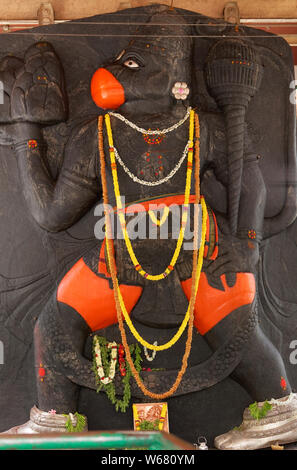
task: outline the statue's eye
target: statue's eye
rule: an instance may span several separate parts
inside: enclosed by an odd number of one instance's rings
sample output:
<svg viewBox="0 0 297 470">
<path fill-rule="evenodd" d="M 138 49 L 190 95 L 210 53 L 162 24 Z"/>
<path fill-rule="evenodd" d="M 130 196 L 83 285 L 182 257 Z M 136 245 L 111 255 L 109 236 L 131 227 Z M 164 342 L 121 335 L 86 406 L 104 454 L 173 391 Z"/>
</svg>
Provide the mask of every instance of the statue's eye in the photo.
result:
<svg viewBox="0 0 297 470">
<path fill-rule="evenodd" d="M 123 65 L 129 68 L 134 69 L 139 68 L 140 66 L 138 62 L 137 62 L 131 58 L 128 59 L 123 62 Z"/>
</svg>

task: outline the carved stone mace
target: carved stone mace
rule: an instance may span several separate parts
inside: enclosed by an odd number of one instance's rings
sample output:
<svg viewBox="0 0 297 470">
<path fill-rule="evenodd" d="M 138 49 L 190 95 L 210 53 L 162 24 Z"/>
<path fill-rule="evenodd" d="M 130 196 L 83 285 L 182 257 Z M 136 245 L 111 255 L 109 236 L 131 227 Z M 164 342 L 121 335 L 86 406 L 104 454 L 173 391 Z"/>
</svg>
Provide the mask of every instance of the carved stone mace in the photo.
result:
<svg viewBox="0 0 297 470">
<path fill-rule="evenodd" d="M 228 213 L 231 233 L 235 235 L 237 231 L 244 153 L 244 136 L 245 118 L 248 105 L 251 99 L 256 93 L 260 86 L 263 73 L 263 67 L 261 63 L 259 55 L 254 46 L 241 38 L 235 39 L 226 38 L 215 43 L 210 49 L 206 63 L 205 72 L 205 77 L 209 92 L 223 111 L 225 116 L 227 137 L 227 147 L 229 174 L 228 203 Z"/>
</svg>

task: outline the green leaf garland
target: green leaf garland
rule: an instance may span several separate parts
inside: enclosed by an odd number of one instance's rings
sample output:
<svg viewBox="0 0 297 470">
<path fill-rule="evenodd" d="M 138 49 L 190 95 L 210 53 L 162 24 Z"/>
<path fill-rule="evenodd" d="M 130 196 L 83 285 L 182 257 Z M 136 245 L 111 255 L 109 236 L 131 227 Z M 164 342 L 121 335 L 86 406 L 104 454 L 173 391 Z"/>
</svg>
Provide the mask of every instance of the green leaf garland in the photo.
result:
<svg viewBox="0 0 297 470">
<path fill-rule="evenodd" d="M 77 423 L 76 426 L 73 426 L 72 421 L 70 415 L 63 415 L 67 417 L 67 420 L 65 424 L 65 427 L 68 432 L 83 432 L 86 426 L 86 420 L 85 416 L 82 415 L 77 412 L 75 412 L 74 415 L 77 419 Z"/>
<path fill-rule="evenodd" d="M 94 347 L 94 341 L 93 343 L 93 366 L 92 368 L 94 372 L 97 385 L 97 393 L 104 389 L 104 390 L 108 398 L 115 407 L 116 411 L 126 412 L 131 399 L 131 392 L 130 381 L 132 373 L 129 365 L 125 357 L 125 363 L 126 375 L 122 377 L 123 391 L 123 395 L 122 399 L 117 398 L 115 389 L 114 380 L 108 384 L 103 384 L 100 380 L 97 369 Z M 108 377 L 111 360 L 110 356 L 112 352 L 107 347 L 108 343 L 107 339 L 103 337 L 97 336 L 96 337 L 100 345 L 102 362 L 106 377 L 107 375 Z M 132 358 L 134 354 L 134 364 L 137 371 L 140 372 L 142 359 L 141 354 L 141 350 L 138 344 L 133 344 L 128 347 Z M 116 372 L 120 371 L 118 361 L 116 367 Z"/>
<path fill-rule="evenodd" d="M 257 420 L 264 418 L 265 418 L 268 412 L 272 407 L 272 405 L 266 400 L 261 407 L 259 406 L 257 402 L 255 402 L 249 406 L 250 413 L 253 418 Z"/>
<path fill-rule="evenodd" d="M 152 422 L 147 420 L 144 420 L 139 423 L 139 430 L 142 431 L 159 431 L 159 427 L 160 421 L 161 420 L 157 419 Z"/>
</svg>

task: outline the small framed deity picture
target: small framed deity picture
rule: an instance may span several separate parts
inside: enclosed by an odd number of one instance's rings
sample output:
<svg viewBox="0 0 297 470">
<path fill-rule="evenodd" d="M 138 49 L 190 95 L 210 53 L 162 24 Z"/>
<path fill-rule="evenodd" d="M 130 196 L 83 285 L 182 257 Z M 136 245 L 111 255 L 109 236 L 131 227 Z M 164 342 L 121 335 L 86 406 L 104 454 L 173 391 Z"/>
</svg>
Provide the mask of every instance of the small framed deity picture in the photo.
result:
<svg viewBox="0 0 297 470">
<path fill-rule="evenodd" d="M 169 432 L 168 408 L 166 402 L 162 403 L 143 403 L 133 404 L 133 414 L 134 430 L 139 431 L 164 431 Z"/>
</svg>

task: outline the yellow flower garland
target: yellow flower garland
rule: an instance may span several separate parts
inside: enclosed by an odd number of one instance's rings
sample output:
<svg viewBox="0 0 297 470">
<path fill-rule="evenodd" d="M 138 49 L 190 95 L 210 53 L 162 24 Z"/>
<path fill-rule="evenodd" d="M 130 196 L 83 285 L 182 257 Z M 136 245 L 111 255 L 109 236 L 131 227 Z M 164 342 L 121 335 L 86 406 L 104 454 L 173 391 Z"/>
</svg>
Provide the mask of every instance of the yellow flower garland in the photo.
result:
<svg viewBox="0 0 297 470">
<path fill-rule="evenodd" d="M 163 279 L 171 273 L 178 259 L 183 242 L 185 230 L 188 218 L 188 212 L 191 184 L 191 180 L 193 164 L 193 145 L 195 112 L 191 109 L 190 114 L 189 139 L 188 159 L 184 205 L 183 204 L 182 223 L 175 251 L 168 266 L 163 273 L 155 275 L 148 274 L 141 266 L 135 254 L 127 231 L 119 187 L 117 172 L 117 168 L 114 150 L 114 146 L 109 113 L 105 115 L 105 119 L 109 146 L 109 150 L 114 188 L 118 213 L 127 249 L 135 269 L 146 279 L 153 281 L 158 281 Z"/>
<path fill-rule="evenodd" d="M 206 204 L 203 197 L 201 197 L 202 215 L 202 238 L 200 247 L 199 251 L 198 264 L 197 274 L 195 286 L 195 293 L 194 298 L 191 297 L 186 314 L 182 323 L 178 330 L 171 340 L 166 343 L 162 345 L 157 345 L 151 344 L 142 338 L 134 326 L 127 311 L 125 304 L 120 291 L 117 279 L 114 288 L 116 289 L 119 300 L 122 313 L 127 324 L 131 332 L 138 342 L 148 349 L 158 351 L 169 349 L 171 347 L 178 341 L 185 329 L 189 320 L 190 312 L 191 302 L 195 302 L 196 297 L 203 263 L 203 258 L 206 234 L 207 218 L 207 209 Z M 108 263 L 110 263 L 110 252 L 111 248 L 109 243 L 109 239 L 107 236 L 106 241 Z"/>
<path fill-rule="evenodd" d="M 149 210 L 148 213 L 153 223 L 158 226 L 161 227 L 165 222 L 166 221 L 169 214 L 170 210 L 168 206 L 167 205 L 164 209 L 162 217 L 161 217 L 159 221 L 153 212 L 154 211 Z"/>
<path fill-rule="evenodd" d="M 113 241 L 112 236 L 107 184 L 106 175 L 106 168 L 104 152 L 103 135 L 103 116 L 99 116 L 98 121 L 98 147 L 100 159 L 102 186 L 107 236 L 106 242 L 109 248 L 110 271 L 114 289 L 114 295 L 120 332 L 128 363 L 138 386 L 144 395 L 156 400 L 162 400 L 173 395 L 178 388 L 186 371 L 192 343 L 194 315 L 195 298 L 196 298 L 195 288 L 199 283 L 197 277 L 201 275 L 198 271 L 198 245 L 198 226 L 196 221 L 194 228 L 194 238 L 193 261 L 190 307 L 190 316 L 188 324 L 188 333 L 186 341 L 185 350 L 182 360 L 182 364 L 175 381 L 168 391 L 161 393 L 157 393 L 149 391 L 141 379 L 132 359 L 125 331 L 120 304 L 118 297 L 118 292 L 115 288 L 117 284 L 116 267 L 115 259 L 113 253 Z M 198 116 L 195 114 L 196 134 L 197 139 L 195 143 L 195 203 L 199 203 L 200 197 L 199 170 L 200 169 L 199 154 L 199 146 L 200 132 Z M 204 241 L 199 251 L 199 258 L 203 263 L 204 245 Z M 206 218 L 205 223 L 202 227 L 204 234 L 201 239 L 205 240 L 206 228 Z"/>
</svg>

